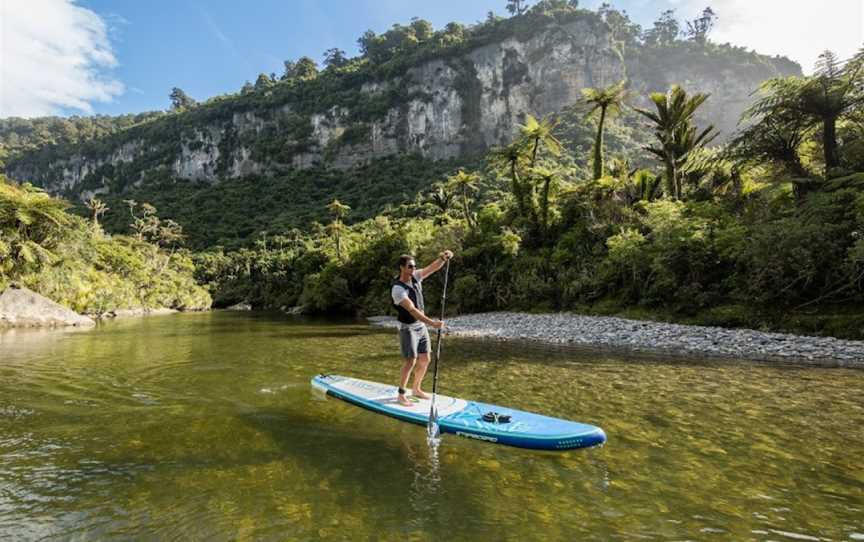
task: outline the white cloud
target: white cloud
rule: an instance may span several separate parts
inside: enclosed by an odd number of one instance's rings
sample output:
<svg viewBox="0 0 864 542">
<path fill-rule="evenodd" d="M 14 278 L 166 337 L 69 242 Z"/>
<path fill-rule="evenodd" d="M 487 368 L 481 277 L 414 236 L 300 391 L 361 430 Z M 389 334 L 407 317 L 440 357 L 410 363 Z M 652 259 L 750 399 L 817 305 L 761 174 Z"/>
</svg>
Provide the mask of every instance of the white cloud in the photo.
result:
<svg viewBox="0 0 864 542">
<path fill-rule="evenodd" d="M 108 29 L 103 19 L 91 10 L 75 5 L 74 0 L 0 0 L 0 117 L 11 116 L 29 117 L 56 114 L 71 110 L 93 113 L 92 102 L 105 102 L 124 92 L 124 86 L 106 72 L 117 65 L 108 36 Z"/>
<path fill-rule="evenodd" d="M 848 58 L 864 45 L 864 2 L 860 0 L 823 0 L 819 2 L 806 2 L 799 0 L 682 0 L 675 2 L 682 8 L 677 12 L 678 17 L 693 19 L 708 4 L 720 16 L 710 36 L 715 43 L 727 42 L 749 48 L 763 54 L 787 56 L 801 65 L 805 73 L 811 73 L 819 54 L 826 49 L 832 50 L 842 59 Z"/>
</svg>

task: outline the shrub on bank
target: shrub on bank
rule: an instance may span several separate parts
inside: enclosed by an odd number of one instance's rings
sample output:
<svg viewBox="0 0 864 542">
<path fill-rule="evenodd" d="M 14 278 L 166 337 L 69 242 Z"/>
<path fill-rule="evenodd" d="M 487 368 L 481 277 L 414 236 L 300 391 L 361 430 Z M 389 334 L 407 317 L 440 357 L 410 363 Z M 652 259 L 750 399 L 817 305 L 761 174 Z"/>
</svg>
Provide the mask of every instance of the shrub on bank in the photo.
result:
<svg viewBox="0 0 864 542">
<path fill-rule="evenodd" d="M 88 220 L 66 213 L 64 203 L 29 185 L 17 185 L 0 176 L 0 290 L 12 280 L 78 312 L 96 315 L 116 309 L 153 308 L 164 307 L 185 310 L 200 310 L 209 308 L 211 301 L 209 293 L 194 281 L 192 260 L 186 252 L 164 249 L 153 243 L 127 236 L 106 236 L 97 222 Z"/>
</svg>

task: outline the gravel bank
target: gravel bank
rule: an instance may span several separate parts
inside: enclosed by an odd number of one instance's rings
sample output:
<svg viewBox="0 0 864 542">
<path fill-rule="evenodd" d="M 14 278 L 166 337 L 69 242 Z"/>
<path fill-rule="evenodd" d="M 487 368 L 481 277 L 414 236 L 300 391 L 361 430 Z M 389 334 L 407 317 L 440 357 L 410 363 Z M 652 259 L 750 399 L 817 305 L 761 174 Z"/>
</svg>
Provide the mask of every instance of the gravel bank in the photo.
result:
<svg viewBox="0 0 864 542">
<path fill-rule="evenodd" d="M 524 340 L 645 353 L 670 355 L 677 357 L 712 357 L 767 361 L 780 361 L 864 368 L 864 341 L 851 341 L 832 338 L 761 332 L 747 329 L 733 329 L 673 324 L 608 317 L 583 316 L 565 313 L 551 314 L 537 314 L 498 312 L 453 317 L 447 320 L 448 335 L 481 337 L 504 340 Z M 393 317 L 374 317 L 369 319 L 373 325 L 394 327 L 397 321 Z"/>
</svg>

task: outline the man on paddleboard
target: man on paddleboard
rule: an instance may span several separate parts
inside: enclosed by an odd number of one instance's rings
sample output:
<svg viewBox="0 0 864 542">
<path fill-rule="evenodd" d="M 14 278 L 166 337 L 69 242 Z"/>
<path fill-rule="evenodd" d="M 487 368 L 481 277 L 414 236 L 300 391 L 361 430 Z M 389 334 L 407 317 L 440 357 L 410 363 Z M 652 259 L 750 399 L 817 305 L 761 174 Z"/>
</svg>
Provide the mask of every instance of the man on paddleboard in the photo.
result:
<svg viewBox="0 0 864 542">
<path fill-rule="evenodd" d="M 423 268 L 417 270 L 415 259 L 409 255 L 401 255 L 398 262 L 399 276 L 392 282 L 391 293 L 392 301 L 398 313 L 400 347 L 404 362 L 401 371 L 397 401 L 404 406 L 412 406 L 411 402 L 406 396 L 406 387 L 412 371 L 416 366 L 412 391 L 413 396 L 423 399 L 431 397 L 421 390 L 422 381 L 427 371 L 429 363 L 430 340 L 427 325 L 439 330 L 444 326 L 443 321 L 430 318 L 425 315 L 422 290 L 422 281 L 440 269 L 454 254 L 449 250 L 444 250 L 438 258 Z"/>
</svg>

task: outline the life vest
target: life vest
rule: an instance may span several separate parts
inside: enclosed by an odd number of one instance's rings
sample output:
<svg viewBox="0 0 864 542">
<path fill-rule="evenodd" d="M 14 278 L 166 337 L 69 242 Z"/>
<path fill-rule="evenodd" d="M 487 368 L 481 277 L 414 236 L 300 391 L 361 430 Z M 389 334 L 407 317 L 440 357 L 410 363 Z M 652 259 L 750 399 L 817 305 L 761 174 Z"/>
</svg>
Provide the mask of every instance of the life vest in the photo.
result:
<svg viewBox="0 0 864 542">
<path fill-rule="evenodd" d="M 417 309 L 424 312 L 422 288 L 421 284 L 412 275 L 411 280 L 412 284 L 408 285 L 397 278 L 392 282 L 391 286 L 400 286 L 406 290 L 409 298 Z M 410 312 L 400 305 L 393 304 L 397 311 L 397 320 L 402 323 L 407 324 L 412 324 L 418 321 Z"/>
</svg>

